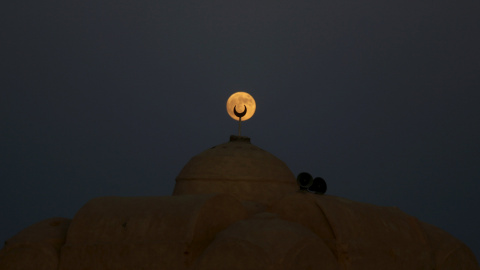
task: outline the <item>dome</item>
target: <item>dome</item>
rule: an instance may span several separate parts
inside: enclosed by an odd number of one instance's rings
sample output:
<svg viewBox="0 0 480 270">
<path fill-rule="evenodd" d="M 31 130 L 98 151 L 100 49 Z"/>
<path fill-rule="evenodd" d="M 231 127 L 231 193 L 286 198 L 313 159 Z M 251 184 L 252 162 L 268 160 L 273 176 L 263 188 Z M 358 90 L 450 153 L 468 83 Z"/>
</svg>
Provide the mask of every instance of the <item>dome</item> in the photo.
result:
<svg viewBox="0 0 480 270">
<path fill-rule="evenodd" d="M 297 190 L 295 177 L 285 163 L 270 153 L 250 143 L 250 138 L 232 135 L 229 142 L 215 146 L 193 157 L 180 172 L 176 179 L 176 183 L 173 195 L 217 193 L 227 193 L 232 195 L 238 199 L 244 201 L 254 201 L 267 204 Z"/>
<path fill-rule="evenodd" d="M 229 142 L 209 149 L 192 158 L 178 175 L 173 196 L 131 197 L 101 197 L 90 200 L 77 213 L 72 220 L 64 218 L 53 218 L 32 225 L 7 241 L 0 251 L 0 269 L 70 270 L 91 269 L 174 269 L 179 270 L 234 269 L 315 269 L 344 270 L 381 269 L 409 269 L 480 270 L 474 255 L 467 246 L 443 230 L 419 220 L 395 207 L 378 206 L 329 195 L 322 195 L 299 191 L 292 173 L 283 162 L 271 154 L 251 144 L 249 138 L 232 136 Z"/>
</svg>

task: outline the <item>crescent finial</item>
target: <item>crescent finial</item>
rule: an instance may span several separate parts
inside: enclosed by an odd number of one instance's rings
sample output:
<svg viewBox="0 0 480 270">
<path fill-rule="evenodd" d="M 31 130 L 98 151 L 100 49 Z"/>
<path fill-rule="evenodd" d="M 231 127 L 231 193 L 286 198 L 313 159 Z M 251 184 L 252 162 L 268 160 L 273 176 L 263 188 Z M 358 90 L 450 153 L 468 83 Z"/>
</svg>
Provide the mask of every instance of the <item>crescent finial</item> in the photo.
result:
<svg viewBox="0 0 480 270">
<path fill-rule="evenodd" d="M 247 109 L 245 104 L 244 106 L 244 111 L 242 113 L 238 113 L 236 110 L 236 104 L 234 107 L 234 114 L 238 117 L 240 118 L 246 115 Z"/>
</svg>

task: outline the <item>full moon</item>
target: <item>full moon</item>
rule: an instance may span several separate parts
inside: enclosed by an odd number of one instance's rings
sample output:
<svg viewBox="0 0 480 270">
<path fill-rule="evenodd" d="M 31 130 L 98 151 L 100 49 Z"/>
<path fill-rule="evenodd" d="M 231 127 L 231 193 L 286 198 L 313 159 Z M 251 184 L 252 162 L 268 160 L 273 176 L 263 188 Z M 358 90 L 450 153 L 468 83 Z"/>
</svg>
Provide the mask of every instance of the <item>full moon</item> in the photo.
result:
<svg viewBox="0 0 480 270">
<path fill-rule="evenodd" d="M 237 121 L 240 119 L 234 113 L 234 107 L 238 113 L 244 112 L 246 106 L 247 112 L 241 119 L 243 121 L 250 119 L 254 114 L 256 109 L 256 105 L 255 101 L 251 95 L 245 92 L 236 92 L 229 97 L 226 104 L 226 108 L 228 113 L 232 119 Z"/>
</svg>

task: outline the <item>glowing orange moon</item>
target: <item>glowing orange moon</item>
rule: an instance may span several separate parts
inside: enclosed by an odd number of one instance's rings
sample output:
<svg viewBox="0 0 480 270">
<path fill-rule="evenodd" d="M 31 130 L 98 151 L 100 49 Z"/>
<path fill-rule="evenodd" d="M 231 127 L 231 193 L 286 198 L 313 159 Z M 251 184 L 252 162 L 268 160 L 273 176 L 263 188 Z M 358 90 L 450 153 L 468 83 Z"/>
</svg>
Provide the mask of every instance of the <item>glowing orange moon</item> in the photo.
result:
<svg viewBox="0 0 480 270">
<path fill-rule="evenodd" d="M 251 95 L 245 92 L 236 92 L 229 97 L 227 101 L 226 106 L 227 111 L 231 118 L 238 121 L 240 119 L 234 113 L 234 107 L 238 113 L 242 113 L 243 112 L 245 108 L 246 105 L 247 111 L 246 115 L 241 118 L 242 122 L 243 121 L 250 119 L 254 114 L 256 109 L 256 105 L 255 101 Z"/>
</svg>

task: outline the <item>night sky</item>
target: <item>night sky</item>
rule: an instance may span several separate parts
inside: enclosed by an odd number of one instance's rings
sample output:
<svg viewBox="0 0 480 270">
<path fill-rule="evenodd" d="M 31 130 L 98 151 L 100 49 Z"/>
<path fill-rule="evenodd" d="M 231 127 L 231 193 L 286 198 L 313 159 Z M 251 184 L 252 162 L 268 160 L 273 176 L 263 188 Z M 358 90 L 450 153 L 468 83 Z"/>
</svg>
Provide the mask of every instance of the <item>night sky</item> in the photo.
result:
<svg viewBox="0 0 480 270">
<path fill-rule="evenodd" d="M 41 1 L 8 1 L 0 6 L 0 218 L 0 245 L 23 228 L 47 218 L 58 216 L 71 218 L 90 199 L 101 196 L 167 196 L 172 193 L 176 176 L 191 157 L 213 146 L 226 142 L 231 134 L 237 134 L 238 123 L 228 116 L 225 107 L 228 96 L 237 91 L 246 91 L 256 99 L 256 114 L 242 125 L 242 135 L 249 136 L 254 144 L 282 159 L 295 174 L 305 171 L 324 178 L 328 185 L 327 194 L 384 206 L 395 206 L 425 222 L 438 226 L 464 242 L 480 257 L 480 0 L 432 1 L 395 0 L 207 1 L 46 0 Z"/>
</svg>

